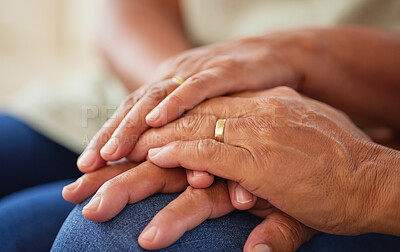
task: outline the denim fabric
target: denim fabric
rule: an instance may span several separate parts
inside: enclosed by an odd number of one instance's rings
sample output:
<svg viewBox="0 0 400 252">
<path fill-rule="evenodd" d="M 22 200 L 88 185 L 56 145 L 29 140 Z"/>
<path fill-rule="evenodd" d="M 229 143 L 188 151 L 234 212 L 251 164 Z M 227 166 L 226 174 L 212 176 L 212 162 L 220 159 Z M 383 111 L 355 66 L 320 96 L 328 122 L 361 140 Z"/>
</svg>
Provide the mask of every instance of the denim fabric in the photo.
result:
<svg viewBox="0 0 400 252">
<path fill-rule="evenodd" d="M 69 215 L 59 233 L 51 251 L 144 251 L 137 243 L 138 236 L 154 215 L 176 197 L 176 194 L 159 194 L 132 205 L 127 206 L 116 218 L 104 223 L 97 223 L 86 220 L 81 213 L 83 207 L 87 202 L 77 206 Z M 206 221 L 187 233 L 174 244 L 161 251 L 241 251 L 249 234 L 254 227 L 260 223 L 261 219 L 242 211 L 235 211 L 221 218 Z M 358 236 L 338 236 L 326 234 L 320 234 L 301 246 L 298 251 L 369 251 L 400 251 L 400 238 L 386 235 L 370 234 Z"/>
<path fill-rule="evenodd" d="M 75 205 L 64 201 L 61 195 L 62 187 L 72 181 L 63 181 L 35 187 L 18 192 L 5 197 L 0 200 L 0 251 L 9 252 L 32 251 L 42 252 L 49 251 L 56 236 L 65 219 L 68 215 Z"/>
<path fill-rule="evenodd" d="M 0 250 L 9 252 L 18 251 L 49 251 L 56 235 L 63 222 L 75 205 L 63 201 L 61 194 L 62 186 L 69 182 L 54 183 L 14 193 L 22 189 L 53 181 L 79 177 L 80 173 L 76 167 L 77 154 L 74 153 L 50 140 L 15 118 L 0 113 L 0 242 Z"/>
<path fill-rule="evenodd" d="M 86 220 L 81 213 L 83 207 L 87 202 L 76 207 L 69 216 L 61 229 L 53 246 L 52 251 L 145 251 L 137 244 L 137 239 L 143 229 L 150 221 L 154 215 L 171 201 L 177 197 L 177 194 L 158 194 L 148 198 L 138 203 L 128 206 L 116 217 L 110 221 L 103 223 L 97 223 Z M 187 233 L 173 245 L 163 250 L 164 251 L 241 251 L 248 235 L 251 231 L 261 220 L 255 216 L 242 212 L 236 211 L 226 216 L 205 222 Z"/>
<path fill-rule="evenodd" d="M 0 198 L 11 193 L 30 187 L 50 182 L 61 180 L 76 178 L 81 174 L 76 167 L 76 160 L 78 155 L 50 140 L 37 132 L 22 122 L 12 117 L 0 113 Z"/>
</svg>

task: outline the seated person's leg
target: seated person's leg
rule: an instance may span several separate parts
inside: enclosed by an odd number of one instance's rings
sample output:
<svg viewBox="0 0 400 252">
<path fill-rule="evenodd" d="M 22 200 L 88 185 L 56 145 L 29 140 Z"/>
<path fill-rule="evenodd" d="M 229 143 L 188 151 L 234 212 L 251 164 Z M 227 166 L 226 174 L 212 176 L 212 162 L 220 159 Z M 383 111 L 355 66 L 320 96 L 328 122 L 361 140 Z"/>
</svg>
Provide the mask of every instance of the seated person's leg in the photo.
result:
<svg viewBox="0 0 400 252">
<path fill-rule="evenodd" d="M 400 238 L 393 236 L 378 234 L 367 234 L 356 236 L 341 236 L 328 234 L 324 233 L 320 233 L 312 238 L 310 241 L 304 244 L 299 248 L 298 252 L 319 251 L 342 251 L 354 252 L 377 251 L 400 251 Z"/>
<path fill-rule="evenodd" d="M 0 198 L 4 196 L 19 190 L 40 184 L 55 181 L 79 177 L 80 173 L 76 167 L 76 160 L 78 155 L 50 140 L 37 132 L 22 122 L 12 117 L 0 113 L 0 185 Z"/>
<path fill-rule="evenodd" d="M 5 251 L 9 252 L 18 251 L 49 251 L 54 240 L 63 222 L 75 205 L 67 202 L 63 200 L 61 193 L 63 186 L 72 181 L 63 181 L 61 182 L 55 182 L 25 190 L 12 194 L 0 200 L 0 251 Z"/>
<path fill-rule="evenodd" d="M 103 223 L 97 223 L 86 220 L 81 213 L 83 207 L 87 202 L 76 207 L 69 216 L 61 229 L 53 246 L 52 251 L 144 251 L 138 244 L 137 240 L 139 235 L 155 214 L 164 207 L 171 201 L 178 196 L 175 194 L 158 194 L 132 205 L 127 206 L 120 214 L 110 221 Z M 194 229 L 186 233 L 174 244 L 163 251 L 242 251 L 247 237 L 253 228 L 261 222 L 261 219 L 245 212 L 235 211 L 230 214 L 220 218 L 206 221 Z"/>
<path fill-rule="evenodd" d="M 176 194 L 158 194 L 135 204 L 127 206 L 120 214 L 110 221 L 103 223 L 92 222 L 85 219 L 81 213 L 83 207 L 88 201 L 76 207 L 69 215 L 59 233 L 53 245 L 52 251 L 144 251 L 138 244 L 137 239 L 141 232 L 150 221 L 154 215 L 176 197 Z M 243 211 L 235 211 L 230 214 L 217 219 L 208 220 L 192 230 L 187 232 L 174 244 L 162 251 L 241 251 L 250 232 L 260 223 L 261 219 Z M 298 251 L 400 251 L 400 238 L 391 236 L 372 234 L 357 236 L 336 236 L 322 233 L 317 235 L 308 242 L 302 245 Z"/>
</svg>

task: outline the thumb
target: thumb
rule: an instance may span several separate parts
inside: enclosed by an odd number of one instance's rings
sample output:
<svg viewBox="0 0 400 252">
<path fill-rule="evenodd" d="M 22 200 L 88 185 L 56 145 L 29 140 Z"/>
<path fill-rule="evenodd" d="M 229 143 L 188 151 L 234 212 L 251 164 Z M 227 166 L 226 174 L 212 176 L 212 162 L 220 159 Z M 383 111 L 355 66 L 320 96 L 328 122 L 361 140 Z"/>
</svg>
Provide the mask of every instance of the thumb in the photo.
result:
<svg viewBox="0 0 400 252">
<path fill-rule="evenodd" d="M 305 226 L 291 217 L 277 210 L 276 210 L 265 218 L 250 234 L 244 247 L 244 252 L 279 252 L 294 251 L 311 238 L 316 232 L 316 231 Z"/>
</svg>

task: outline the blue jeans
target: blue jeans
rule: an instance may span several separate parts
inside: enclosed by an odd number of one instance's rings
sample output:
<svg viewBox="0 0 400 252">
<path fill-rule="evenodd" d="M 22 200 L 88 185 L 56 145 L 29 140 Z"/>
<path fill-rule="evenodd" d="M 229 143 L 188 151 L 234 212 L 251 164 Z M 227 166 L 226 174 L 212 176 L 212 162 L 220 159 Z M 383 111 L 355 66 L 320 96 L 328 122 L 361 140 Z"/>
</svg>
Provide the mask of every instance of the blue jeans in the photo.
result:
<svg viewBox="0 0 400 252">
<path fill-rule="evenodd" d="M 64 181 L 62 182 L 54 182 L 49 184 L 38 186 L 15 193 L 5 197 L 0 200 L 0 251 L 4 252 L 31 251 L 49 251 L 56 236 L 65 219 L 68 215 L 75 205 L 64 201 L 61 195 L 62 187 L 72 181 Z"/>
<path fill-rule="evenodd" d="M 81 213 L 83 207 L 88 201 L 75 207 L 66 220 L 53 245 L 52 251 L 144 251 L 137 243 L 138 236 L 154 215 L 171 201 L 176 198 L 178 194 L 158 194 L 132 205 L 127 206 L 120 214 L 110 221 L 103 223 L 97 223 L 86 220 Z M 260 223 L 261 219 L 243 211 L 235 211 L 223 217 L 206 221 L 192 230 L 187 232 L 174 244 L 162 250 L 163 251 L 242 251 L 243 247 L 248 235 L 254 227 Z M 357 236 L 339 236 L 320 233 L 300 247 L 298 251 L 400 251 L 400 238 L 386 235 L 374 234 L 369 234 Z"/>
<path fill-rule="evenodd" d="M 21 121 L 10 116 L 5 115 L 0 113 L 0 198 L 19 190 L 46 183 L 61 180 L 76 178 L 82 175 L 76 167 L 76 162 L 78 155 L 50 140 L 31 128 Z"/>
<path fill-rule="evenodd" d="M 61 196 L 61 189 L 68 181 L 60 182 L 25 190 L 17 193 L 17 191 L 34 186 L 55 181 L 80 177 L 80 173 L 75 165 L 78 155 L 50 140 L 37 132 L 18 119 L 0 113 L 0 251 L 49 251 L 58 231 L 69 212 L 73 209 L 74 205 L 64 201 Z"/>
</svg>

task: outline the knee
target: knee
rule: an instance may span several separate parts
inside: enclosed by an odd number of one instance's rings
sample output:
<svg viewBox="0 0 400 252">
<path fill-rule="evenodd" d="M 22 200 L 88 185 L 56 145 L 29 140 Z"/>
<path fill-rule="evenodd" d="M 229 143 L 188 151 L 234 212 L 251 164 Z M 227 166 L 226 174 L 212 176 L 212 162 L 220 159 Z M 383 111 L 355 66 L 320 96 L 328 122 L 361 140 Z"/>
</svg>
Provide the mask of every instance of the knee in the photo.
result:
<svg viewBox="0 0 400 252">
<path fill-rule="evenodd" d="M 158 212 L 178 196 L 175 194 L 158 194 L 132 205 L 128 205 L 120 214 L 108 222 L 100 223 L 92 222 L 85 219 L 82 214 L 82 208 L 87 202 L 77 206 L 70 214 L 60 231 L 53 245 L 52 251 L 144 251 L 138 244 L 137 239 L 142 231 L 154 216 Z M 235 211 L 227 215 L 217 219 L 207 220 L 194 229 L 187 232 L 173 245 L 162 251 L 191 251 L 195 250 L 214 251 L 241 251 L 249 233 L 254 227 L 260 223 L 261 219 L 246 212 L 239 211 Z"/>
<path fill-rule="evenodd" d="M 142 251 L 137 242 L 138 237 L 147 224 L 155 214 L 165 206 L 177 196 L 173 194 L 161 194 L 155 195 L 135 204 L 126 206 L 124 210 L 117 216 L 111 220 L 106 222 L 100 223 L 90 221 L 84 218 L 82 214 L 82 208 L 87 204 L 89 200 L 75 207 L 65 221 L 57 236 L 51 251 Z"/>
</svg>

